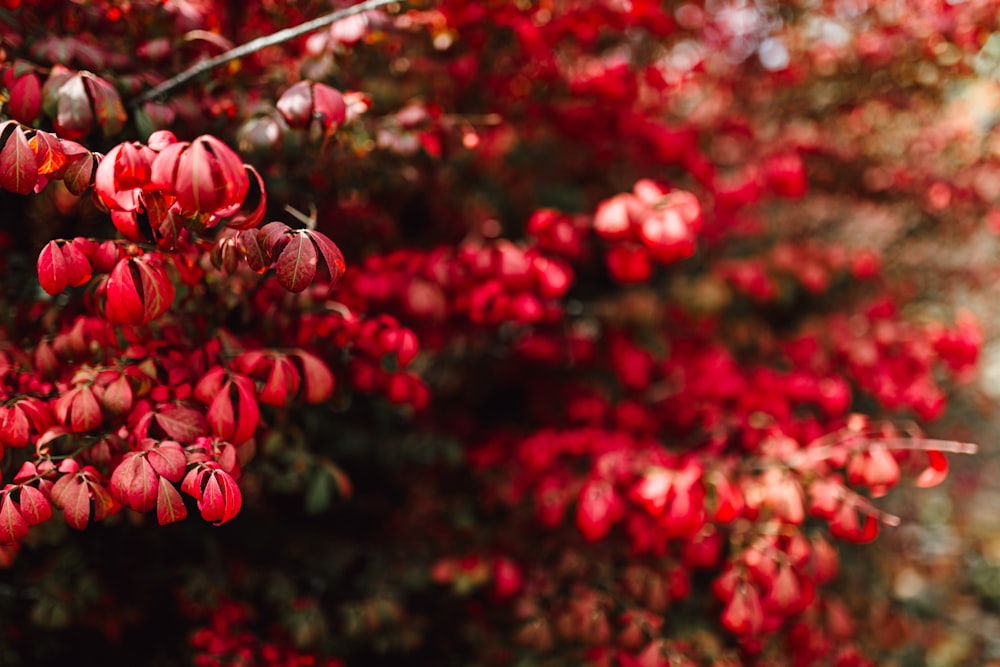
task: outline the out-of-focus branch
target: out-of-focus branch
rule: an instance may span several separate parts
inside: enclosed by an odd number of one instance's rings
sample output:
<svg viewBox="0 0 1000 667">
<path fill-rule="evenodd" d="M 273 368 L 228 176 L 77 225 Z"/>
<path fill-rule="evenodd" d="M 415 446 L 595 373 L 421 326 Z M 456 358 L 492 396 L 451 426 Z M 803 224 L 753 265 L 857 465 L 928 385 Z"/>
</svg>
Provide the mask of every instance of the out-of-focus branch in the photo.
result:
<svg viewBox="0 0 1000 667">
<path fill-rule="evenodd" d="M 391 4 L 403 4 L 406 0 L 367 0 L 367 1 L 327 14 L 301 24 L 250 41 L 212 58 L 201 61 L 184 71 L 136 97 L 128 105 L 133 107 L 161 96 L 205 72 L 268 47 L 283 43 L 332 24 L 339 20 L 367 11 Z"/>
</svg>

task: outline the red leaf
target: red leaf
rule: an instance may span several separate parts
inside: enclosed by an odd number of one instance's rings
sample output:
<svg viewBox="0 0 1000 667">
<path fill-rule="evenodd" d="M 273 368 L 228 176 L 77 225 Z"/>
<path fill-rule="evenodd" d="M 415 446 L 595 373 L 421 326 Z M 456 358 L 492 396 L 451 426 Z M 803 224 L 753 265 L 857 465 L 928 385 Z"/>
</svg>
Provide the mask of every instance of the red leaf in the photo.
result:
<svg viewBox="0 0 1000 667">
<path fill-rule="evenodd" d="M 97 521 L 106 517 L 118 510 L 120 506 L 105 487 L 92 481 L 88 483 L 88 490 L 94 503 L 94 520 Z"/>
<path fill-rule="evenodd" d="M 252 438 L 259 424 L 260 418 L 259 408 L 256 397 L 255 386 L 252 380 L 244 376 L 234 375 L 231 380 L 236 389 L 237 397 L 237 418 L 236 427 L 231 438 L 226 438 L 234 445 L 239 445 Z"/>
<path fill-rule="evenodd" d="M 90 73 L 86 72 L 82 74 L 92 101 L 94 114 L 105 136 L 110 137 L 119 133 L 127 119 L 127 116 L 117 92 L 113 86 L 105 80 Z"/>
<path fill-rule="evenodd" d="M 185 213 L 212 212 L 218 209 L 222 204 L 221 188 L 217 185 L 216 161 L 201 141 L 194 141 L 181 156 L 173 186 L 173 191 L 181 208 Z"/>
<path fill-rule="evenodd" d="M 278 282 L 286 289 L 293 292 L 301 292 L 310 284 L 315 276 L 317 265 L 317 253 L 315 245 L 301 233 L 293 235 L 277 259 L 276 268 Z"/>
<path fill-rule="evenodd" d="M 115 145 L 101 161 L 96 170 L 95 177 L 95 191 L 104 205 L 113 211 L 134 211 L 140 207 L 139 195 L 143 187 L 148 186 L 151 172 L 152 150 L 132 142 Z"/>
<path fill-rule="evenodd" d="M 89 133 L 93 124 L 93 113 L 91 107 L 91 102 L 87 94 L 82 72 L 71 75 L 58 89 L 57 96 L 57 112 L 54 123 L 58 135 L 71 139 L 78 139 Z"/>
<path fill-rule="evenodd" d="M 267 259 L 266 265 L 268 265 L 275 261 L 289 241 L 289 234 L 290 228 L 284 223 L 274 221 L 266 224 L 256 231 L 256 237 L 259 244 L 262 248 Z"/>
<path fill-rule="evenodd" d="M 42 107 L 46 114 L 51 117 L 55 117 L 58 111 L 59 96 L 58 92 L 62 85 L 74 75 L 72 71 L 61 65 L 57 64 L 52 69 L 41 90 L 42 102 Z"/>
<path fill-rule="evenodd" d="M 9 446 L 26 446 L 30 431 L 28 421 L 26 416 L 14 407 L 6 407 L 0 406 L 0 443 Z"/>
<path fill-rule="evenodd" d="M 75 387 L 57 398 L 53 406 L 54 411 L 60 422 L 72 432 L 77 433 L 85 432 L 93 429 L 100 425 L 102 418 L 100 406 L 90 387 L 83 385 Z"/>
<path fill-rule="evenodd" d="M 210 404 L 222 391 L 222 387 L 227 381 L 227 372 L 222 366 L 214 366 L 201 377 L 196 386 L 193 393 L 196 398 L 206 404 Z"/>
<path fill-rule="evenodd" d="M 37 130 L 29 141 L 29 146 L 35 155 L 38 166 L 37 173 L 41 175 L 52 175 L 57 174 L 65 167 L 67 159 L 59 139 L 53 134 L 41 130 Z"/>
<path fill-rule="evenodd" d="M 263 180 L 258 171 L 254 167 L 244 164 L 245 170 L 253 174 L 259 194 L 259 199 L 257 204 L 252 211 L 233 216 L 224 223 L 227 227 L 238 230 L 247 230 L 256 228 L 263 219 L 266 209 L 267 202 L 266 191 Z"/>
<path fill-rule="evenodd" d="M 28 534 L 28 524 L 11 497 L 9 491 L 2 493 L 2 499 L 0 499 L 0 544 L 9 544 L 23 539 Z"/>
<path fill-rule="evenodd" d="M 142 452 L 129 452 L 114 470 L 111 477 L 111 492 L 122 505 L 143 513 L 155 507 L 157 496 L 158 477 Z"/>
<path fill-rule="evenodd" d="M 12 192 L 24 195 L 32 193 L 38 180 L 38 162 L 20 126 L 12 121 L 3 124 L 1 132 L 8 135 L 0 153 L 0 187 Z"/>
<path fill-rule="evenodd" d="M 119 261 L 112 270 L 106 284 L 106 293 L 105 316 L 108 321 L 114 324 L 138 324 L 142 322 L 144 311 L 141 289 L 141 279 L 133 259 L 129 258 Z"/>
<path fill-rule="evenodd" d="M 109 414 L 115 416 L 127 413 L 131 410 L 133 403 L 133 394 L 131 385 L 128 379 L 124 374 L 121 374 L 105 388 L 102 398 L 102 403 Z"/>
<path fill-rule="evenodd" d="M 242 204 L 249 187 L 249 181 L 246 170 L 237 154 L 218 139 L 209 135 L 202 135 L 182 150 L 173 168 L 173 145 L 162 151 L 154 164 L 154 182 L 176 196 L 178 205 L 184 213 L 211 213 L 225 216 L 235 213 Z M 164 165 L 165 171 L 157 172 L 156 168 L 161 159 L 169 161 L 169 165 Z M 163 157 L 169 153 L 170 157 Z"/>
<path fill-rule="evenodd" d="M 62 245 L 61 250 L 65 260 L 67 280 L 68 287 L 77 287 L 84 284 L 89 281 L 92 275 L 92 268 L 89 260 L 75 243 L 71 243 Z"/>
<path fill-rule="evenodd" d="M 162 477 L 172 482 L 178 482 L 183 478 L 186 465 L 186 457 L 183 449 L 179 443 L 171 441 L 164 441 L 147 452 L 147 459 L 154 470 Z"/>
<path fill-rule="evenodd" d="M 292 361 L 283 356 L 274 361 L 268 378 L 259 396 L 260 403 L 276 407 L 288 405 L 298 392 L 300 384 L 300 376 Z"/>
<path fill-rule="evenodd" d="M 615 518 L 615 507 L 617 500 L 615 492 L 609 483 L 602 481 L 590 481 L 582 488 L 579 494 L 576 522 L 579 529 L 588 541 L 596 541 L 607 535 Z"/>
<path fill-rule="evenodd" d="M 80 473 L 66 474 L 55 482 L 51 493 L 53 502 L 62 508 L 68 525 L 79 530 L 85 529 L 90 520 L 90 507 L 91 495 L 85 474 Z"/>
<path fill-rule="evenodd" d="M 181 155 L 189 145 L 188 142 L 177 142 L 168 144 L 160 150 L 152 164 L 150 182 L 156 188 L 175 196 L 175 182 Z"/>
<path fill-rule="evenodd" d="M 313 108 L 313 99 L 312 88 L 309 81 L 300 81 L 292 86 L 282 94 L 276 104 L 277 109 L 289 126 L 298 129 L 307 127 L 312 118 Z"/>
<path fill-rule="evenodd" d="M 941 483 L 947 477 L 949 464 L 947 458 L 941 451 L 929 450 L 927 454 L 929 462 L 929 466 L 922 471 L 915 482 L 915 485 L 920 488 L 927 488 L 935 486 Z"/>
<path fill-rule="evenodd" d="M 173 284 L 167 275 L 162 265 L 152 263 L 148 255 L 139 258 L 135 261 L 135 265 L 141 277 L 142 294 L 144 307 L 143 312 L 142 323 L 150 322 L 164 313 L 173 303 L 175 296 L 175 290 Z"/>
<path fill-rule="evenodd" d="M 303 376 L 305 385 L 305 400 L 309 403 L 320 403 L 330 399 L 333 392 L 335 381 L 332 373 L 324 362 L 314 355 L 303 350 L 296 350 L 295 353 L 301 361 L 304 372 Z"/>
<path fill-rule="evenodd" d="M 313 116 L 317 118 L 327 133 L 333 133 L 343 123 L 346 117 L 346 105 L 342 93 L 331 87 L 321 83 L 314 83 L 312 88 L 313 102 Z"/>
<path fill-rule="evenodd" d="M 220 180 L 224 192 L 222 205 L 213 212 L 221 217 L 227 217 L 239 210 L 245 199 L 249 188 L 248 167 L 244 165 L 239 155 L 216 137 L 209 135 L 202 135 L 195 142 L 204 143 L 215 159 L 217 176 Z M 263 193 L 263 186 L 261 182 L 261 188 Z"/>
<path fill-rule="evenodd" d="M 51 504 L 42 491 L 32 486 L 25 485 L 20 487 L 20 491 L 19 504 L 21 513 L 27 522 L 29 526 L 37 525 L 51 518 L 52 514 Z"/>
<path fill-rule="evenodd" d="M 218 525 L 228 522 L 237 515 L 241 507 L 242 499 L 238 486 L 231 476 L 222 470 L 213 470 L 208 473 L 201 497 L 198 501 L 198 506 L 204 519 Z"/>
<path fill-rule="evenodd" d="M 16 78 L 10 89 L 7 104 L 7 110 L 12 118 L 26 124 L 31 124 L 37 117 L 41 109 L 41 85 L 35 73 L 28 73 Z"/>
<path fill-rule="evenodd" d="M 259 236 L 255 230 L 245 230 L 240 232 L 237 238 L 240 247 L 250 268 L 259 273 L 265 272 L 272 262 L 260 240 Z"/>
<path fill-rule="evenodd" d="M 98 162 L 97 156 L 75 142 L 64 139 L 59 139 L 66 157 L 66 164 L 62 170 L 54 173 L 52 177 L 61 178 L 69 191 L 75 195 L 80 195 L 90 187 Z"/>
<path fill-rule="evenodd" d="M 176 488 L 163 477 L 159 481 L 157 500 L 157 520 L 160 525 L 164 525 L 182 520 L 187 516 L 186 508 L 182 499 Z"/>
<path fill-rule="evenodd" d="M 204 466 L 198 465 L 187 472 L 181 484 L 181 490 L 197 500 L 202 499 L 202 480 L 208 471 Z"/>
<path fill-rule="evenodd" d="M 40 284 L 44 291 L 53 296 L 60 294 L 66 289 L 68 282 L 68 273 L 64 256 L 58 242 L 53 240 L 48 242 L 43 248 L 39 255 L 36 265 Z"/>
<path fill-rule="evenodd" d="M 331 281 L 331 285 L 337 283 L 340 278 L 343 274 L 346 268 L 345 260 L 341 251 L 335 243 L 322 233 L 310 230 L 307 233 L 319 250 L 323 258 L 329 272 Z"/>
<path fill-rule="evenodd" d="M 114 226 L 127 240 L 139 243 L 149 241 L 139 228 L 138 215 L 133 211 L 113 210 L 109 213 Z"/>
<path fill-rule="evenodd" d="M 207 427 L 202 414 L 190 408 L 178 407 L 170 407 L 156 414 L 156 420 L 165 433 L 172 439 L 182 443 L 189 443 L 207 433 Z"/>
<path fill-rule="evenodd" d="M 206 421 L 212 433 L 222 439 L 226 440 L 231 439 L 236 429 L 236 418 L 234 408 L 229 395 L 230 384 L 226 383 L 224 391 L 220 391 L 213 399 L 206 413 Z"/>
</svg>

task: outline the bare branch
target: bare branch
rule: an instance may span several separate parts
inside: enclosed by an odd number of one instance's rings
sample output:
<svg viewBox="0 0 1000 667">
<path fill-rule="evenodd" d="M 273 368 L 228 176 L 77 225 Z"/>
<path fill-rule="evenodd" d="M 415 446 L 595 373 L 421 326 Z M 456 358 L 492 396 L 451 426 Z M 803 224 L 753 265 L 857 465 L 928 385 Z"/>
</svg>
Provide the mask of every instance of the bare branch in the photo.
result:
<svg viewBox="0 0 1000 667">
<path fill-rule="evenodd" d="M 369 0 L 322 16 L 293 27 L 281 30 L 245 43 L 215 57 L 201 61 L 184 71 L 134 98 L 128 105 L 133 108 L 145 102 L 158 98 L 169 91 L 210 70 L 270 46 L 278 45 L 332 24 L 339 20 L 390 4 L 403 4 L 406 0 Z"/>
</svg>

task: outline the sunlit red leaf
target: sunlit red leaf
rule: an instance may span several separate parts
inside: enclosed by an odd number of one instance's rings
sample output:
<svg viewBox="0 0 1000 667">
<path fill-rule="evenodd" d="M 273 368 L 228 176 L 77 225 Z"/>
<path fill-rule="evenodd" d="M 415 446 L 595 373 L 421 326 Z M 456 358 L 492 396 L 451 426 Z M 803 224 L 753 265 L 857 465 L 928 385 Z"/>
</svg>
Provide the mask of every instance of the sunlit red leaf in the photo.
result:
<svg viewBox="0 0 1000 667">
<path fill-rule="evenodd" d="M 20 126 L 16 122 L 8 121 L 0 126 L 0 140 L 5 141 L 0 152 L 0 187 L 9 191 L 24 195 L 29 194 L 33 191 L 38 180 L 38 162 Z"/>
<path fill-rule="evenodd" d="M 66 164 L 66 158 L 62 144 L 55 135 L 41 130 L 37 130 L 29 141 L 29 146 L 36 155 L 38 175 L 49 175 L 59 173 Z"/>
</svg>

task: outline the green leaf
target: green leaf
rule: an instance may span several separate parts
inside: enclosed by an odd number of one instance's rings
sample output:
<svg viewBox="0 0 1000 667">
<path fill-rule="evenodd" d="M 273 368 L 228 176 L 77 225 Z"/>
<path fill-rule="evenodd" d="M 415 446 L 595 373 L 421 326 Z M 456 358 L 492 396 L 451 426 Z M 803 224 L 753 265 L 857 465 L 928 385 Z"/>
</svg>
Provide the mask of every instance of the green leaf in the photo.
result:
<svg viewBox="0 0 1000 667">
<path fill-rule="evenodd" d="M 309 514 L 315 515 L 325 512 L 332 504 L 334 488 L 334 483 L 332 477 L 322 466 L 314 471 L 307 484 L 304 500 L 305 511 Z"/>
</svg>

